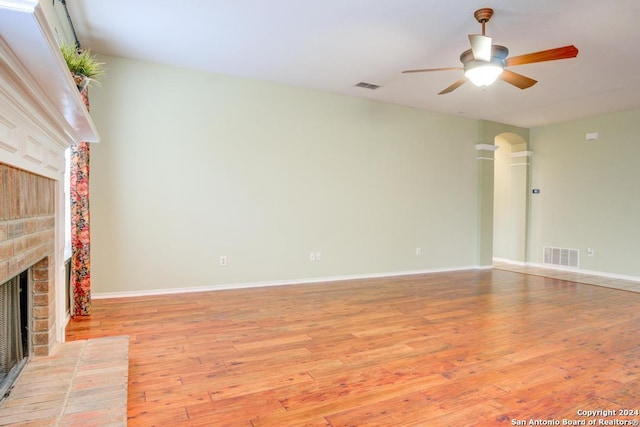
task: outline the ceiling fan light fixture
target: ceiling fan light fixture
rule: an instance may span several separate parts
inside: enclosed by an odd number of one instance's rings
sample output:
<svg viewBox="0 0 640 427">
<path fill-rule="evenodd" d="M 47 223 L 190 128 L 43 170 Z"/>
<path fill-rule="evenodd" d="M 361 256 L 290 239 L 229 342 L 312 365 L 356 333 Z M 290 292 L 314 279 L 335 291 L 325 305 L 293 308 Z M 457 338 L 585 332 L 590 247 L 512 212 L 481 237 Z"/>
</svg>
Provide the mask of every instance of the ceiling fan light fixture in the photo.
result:
<svg viewBox="0 0 640 427">
<path fill-rule="evenodd" d="M 464 72 L 466 77 L 476 86 L 481 87 L 486 87 L 494 83 L 503 71 L 503 67 L 492 62 L 483 62 L 485 63 L 469 64 L 467 65 Z"/>
<path fill-rule="evenodd" d="M 510 51 L 505 46 L 493 44 L 491 37 L 486 36 L 485 26 L 494 13 L 492 8 L 481 8 L 474 13 L 474 17 L 482 26 L 482 34 L 472 34 L 468 36 L 471 48 L 461 52 L 460 59 L 463 67 L 433 68 L 406 70 L 402 73 L 408 73 L 457 70 L 463 69 L 465 77 L 461 78 L 438 93 L 438 95 L 444 95 L 452 92 L 462 85 L 468 80 L 478 87 L 486 87 L 492 84 L 499 78 L 505 82 L 520 89 L 526 89 L 536 84 L 535 80 L 504 68 L 515 66 L 563 59 L 574 58 L 578 55 L 578 49 L 572 45 L 530 53 L 506 59 Z"/>
</svg>

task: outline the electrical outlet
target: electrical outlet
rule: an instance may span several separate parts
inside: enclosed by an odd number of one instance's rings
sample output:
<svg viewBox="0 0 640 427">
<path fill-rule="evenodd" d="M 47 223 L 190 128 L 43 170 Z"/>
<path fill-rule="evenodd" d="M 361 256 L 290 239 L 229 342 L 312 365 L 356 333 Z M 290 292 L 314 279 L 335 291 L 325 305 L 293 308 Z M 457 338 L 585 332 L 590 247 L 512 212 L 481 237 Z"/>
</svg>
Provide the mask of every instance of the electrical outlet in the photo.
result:
<svg viewBox="0 0 640 427">
<path fill-rule="evenodd" d="M 228 265 L 228 261 L 227 256 L 220 256 L 219 259 L 219 265 L 222 267 L 226 267 Z"/>
<path fill-rule="evenodd" d="M 322 253 L 320 251 L 316 251 L 318 252 L 315 252 L 315 260 L 317 261 L 321 261 L 322 259 Z"/>
<path fill-rule="evenodd" d="M 593 257 L 595 252 L 594 249 L 590 248 L 587 249 L 587 254 L 589 257 Z"/>
<path fill-rule="evenodd" d="M 309 261 L 313 262 L 316 261 L 316 252 L 310 252 L 309 255 Z"/>
<path fill-rule="evenodd" d="M 422 249 L 419 247 L 415 249 L 415 255 L 418 256 L 422 255 Z"/>
</svg>

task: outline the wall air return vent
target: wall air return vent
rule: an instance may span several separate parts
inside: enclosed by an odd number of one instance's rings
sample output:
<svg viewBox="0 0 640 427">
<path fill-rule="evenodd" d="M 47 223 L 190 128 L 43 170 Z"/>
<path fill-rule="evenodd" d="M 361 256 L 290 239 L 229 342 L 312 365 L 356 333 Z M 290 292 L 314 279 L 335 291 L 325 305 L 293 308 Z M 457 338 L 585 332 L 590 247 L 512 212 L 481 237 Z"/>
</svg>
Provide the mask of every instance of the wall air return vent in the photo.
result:
<svg viewBox="0 0 640 427">
<path fill-rule="evenodd" d="M 364 88 L 366 89 L 375 90 L 381 87 L 380 85 L 364 82 L 360 82 L 354 85 L 357 87 Z"/>
<path fill-rule="evenodd" d="M 543 250 L 543 264 L 575 268 L 579 268 L 579 250 L 566 248 L 544 247 Z"/>
</svg>

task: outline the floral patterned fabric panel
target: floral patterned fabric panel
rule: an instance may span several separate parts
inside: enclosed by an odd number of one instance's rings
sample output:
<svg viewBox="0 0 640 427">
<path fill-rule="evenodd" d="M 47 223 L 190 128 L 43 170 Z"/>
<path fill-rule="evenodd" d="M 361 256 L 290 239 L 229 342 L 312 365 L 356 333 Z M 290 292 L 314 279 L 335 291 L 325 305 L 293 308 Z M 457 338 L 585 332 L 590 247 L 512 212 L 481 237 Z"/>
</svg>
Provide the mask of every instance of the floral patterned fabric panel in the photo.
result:
<svg viewBox="0 0 640 427">
<path fill-rule="evenodd" d="M 88 143 L 82 142 L 71 146 L 70 194 L 71 214 L 71 243 L 72 247 L 71 270 L 71 286 L 73 290 L 73 299 L 72 316 L 85 316 L 91 314 L 90 237 L 89 187 L 89 171 L 90 149 Z M 86 105 L 89 110 L 88 91 L 86 87 L 81 94 Z"/>
</svg>

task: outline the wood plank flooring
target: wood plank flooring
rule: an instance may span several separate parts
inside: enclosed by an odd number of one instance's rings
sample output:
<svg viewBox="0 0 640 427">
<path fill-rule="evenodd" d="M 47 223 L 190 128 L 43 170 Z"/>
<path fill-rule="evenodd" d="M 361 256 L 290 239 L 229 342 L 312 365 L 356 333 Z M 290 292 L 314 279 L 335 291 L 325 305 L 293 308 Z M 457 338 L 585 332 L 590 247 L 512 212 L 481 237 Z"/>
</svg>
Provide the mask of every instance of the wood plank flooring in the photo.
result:
<svg viewBox="0 0 640 427">
<path fill-rule="evenodd" d="M 130 426 L 483 426 L 530 425 L 530 421 L 574 422 L 589 425 L 589 421 L 640 420 L 640 415 L 622 416 L 620 410 L 640 411 L 640 294 L 501 270 L 483 270 L 368 280 L 103 300 L 95 300 L 91 317 L 74 319 L 67 328 L 67 340 L 130 334 L 128 421 Z M 616 416 L 587 416 L 578 411 L 617 410 Z"/>
</svg>

